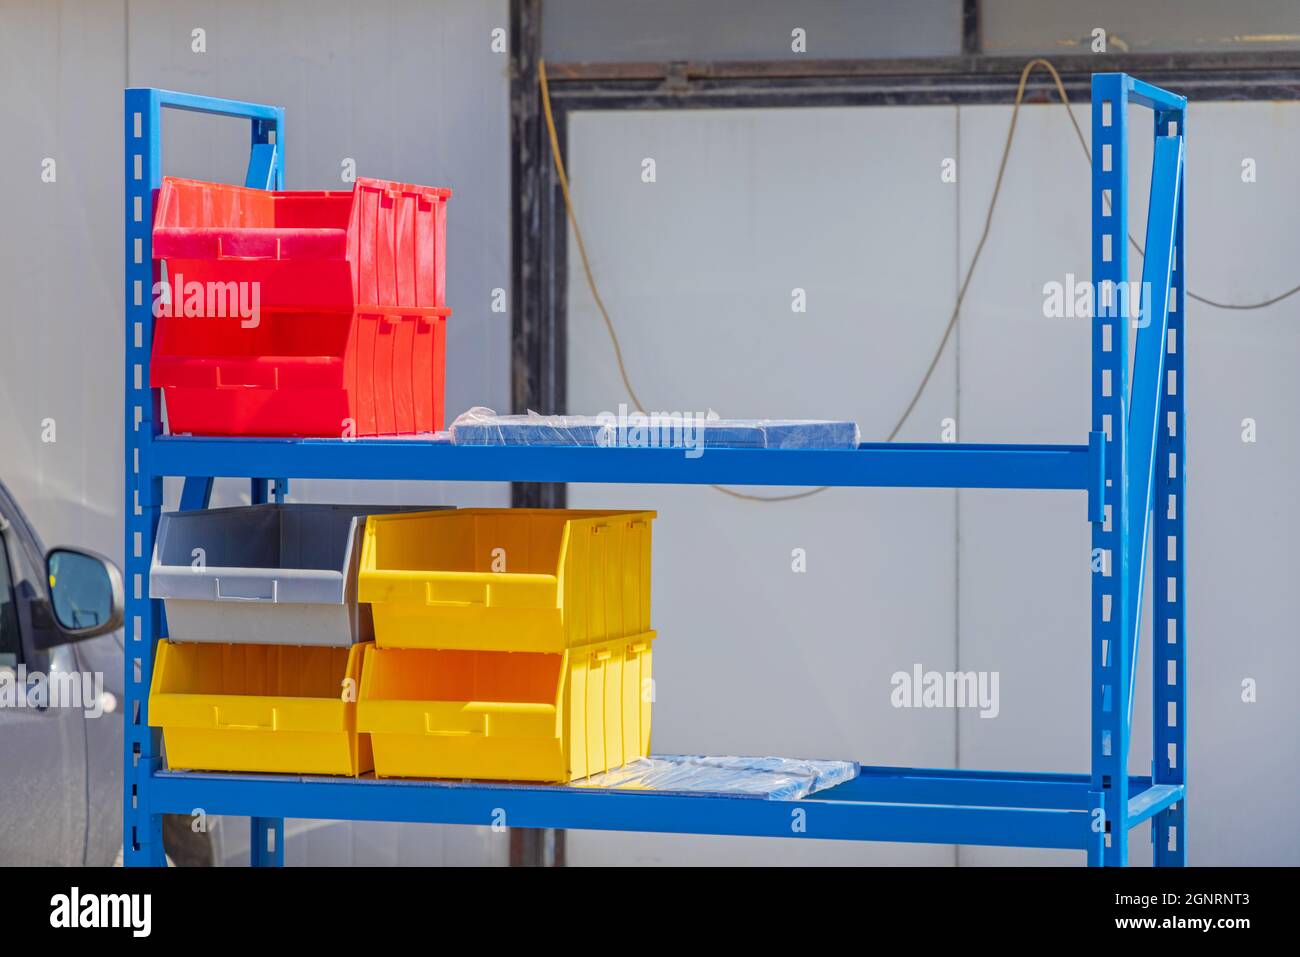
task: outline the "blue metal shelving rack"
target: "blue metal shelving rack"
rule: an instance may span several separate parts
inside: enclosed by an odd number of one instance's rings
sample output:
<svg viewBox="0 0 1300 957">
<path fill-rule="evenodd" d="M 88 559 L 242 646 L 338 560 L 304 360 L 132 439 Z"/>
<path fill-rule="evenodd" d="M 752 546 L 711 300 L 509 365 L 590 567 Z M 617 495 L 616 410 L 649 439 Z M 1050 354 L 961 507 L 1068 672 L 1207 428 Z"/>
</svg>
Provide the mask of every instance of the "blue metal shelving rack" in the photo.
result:
<svg viewBox="0 0 1300 957">
<path fill-rule="evenodd" d="M 124 843 L 127 864 L 163 864 L 160 814 L 203 812 L 252 818 L 253 864 L 283 864 L 282 821 L 289 817 L 486 825 L 504 819 L 511 826 L 1068 848 L 1085 851 L 1089 864 L 1124 865 L 1130 828 L 1150 819 L 1157 865 L 1185 865 L 1186 731 L 1183 192 L 1185 99 L 1122 74 L 1097 74 L 1092 85 L 1092 269 L 1096 304 L 1092 342 L 1092 428 L 1085 446 L 865 444 L 854 450 L 716 450 L 692 460 L 671 449 L 457 447 L 436 441 L 200 438 L 162 436 L 159 393 L 149 387 L 153 286 L 160 273 L 151 248 L 152 201 L 161 179 L 161 117 L 164 107 L 246 118 L 253 128 L 247 185 L 265 188 L 283 187 L 284 115 L 278 108 L 149 89 L 127 89 L 125 96 L 126 531 L 127 621 Z M 1091 773 L 1069 774 L 863 767 L 857 779 L 794 804 L 715 794 L 651 793 L 525 785 L 173 772 L 163 770 L 159 734 L 147 725 L 154 642 L 166 632 L 161 603 L 148 599 L 148 568 L 161 507 L 163 476 L 183 477 L 182 507 L 206 507 L 214 477 L 248 478 L 259 500 L 276 477 L 566 482 L 1051 489 L 1084 491 L 1092 530 Z M 1130 381 L 1129 320 L 1127 310 L 1128 104 L 1145 106 L 1155 113 L 1155 139 L 1141 300 Z M 1150 775 L 1127 774 L 1146 547 L 1153 534 L 1154 765 Z"/>
</svg>

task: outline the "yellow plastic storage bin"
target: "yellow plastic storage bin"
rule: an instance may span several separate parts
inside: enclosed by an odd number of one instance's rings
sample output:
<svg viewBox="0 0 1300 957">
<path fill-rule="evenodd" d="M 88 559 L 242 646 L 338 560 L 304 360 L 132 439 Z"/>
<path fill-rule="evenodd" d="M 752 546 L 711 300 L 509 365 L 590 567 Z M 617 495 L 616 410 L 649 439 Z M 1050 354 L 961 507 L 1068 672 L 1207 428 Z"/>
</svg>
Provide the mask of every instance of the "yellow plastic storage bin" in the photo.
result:
<svg viewBox="0 0 1300 957">
<path fill-rule="evenodd" d="M 616 767 L 649 753 L 652 699 L 650 678 L 653 632 L 635 638 L 606 641 L 557 653 L 374 648 L 366 658 L 358 707 L 358 728 L 372 739 L 376 776 L 565 782 Z"/>
<path fill-rule="evenodd" d="M 175 644 L 165 640 L 158 642 L 149 701 L 149 724 L 162 728 L 168 766 L 173 769 L 354 775 L 373 769 L 369 739 L 357 732 L 356 701 L 365 656 L 373 644 L 361 643 L 347 647 L 193 643 Z"/>
<path fill-rule="evenodd" d="M 359 576 L 358 598 L 371 604 L 377 647 L 553 653 L 608 640 L 643 635 L 650 631 L 651 522 L 656 513 L 557 509 L 465 509 L 370 516 L 366 523 Z"/>
</svg>

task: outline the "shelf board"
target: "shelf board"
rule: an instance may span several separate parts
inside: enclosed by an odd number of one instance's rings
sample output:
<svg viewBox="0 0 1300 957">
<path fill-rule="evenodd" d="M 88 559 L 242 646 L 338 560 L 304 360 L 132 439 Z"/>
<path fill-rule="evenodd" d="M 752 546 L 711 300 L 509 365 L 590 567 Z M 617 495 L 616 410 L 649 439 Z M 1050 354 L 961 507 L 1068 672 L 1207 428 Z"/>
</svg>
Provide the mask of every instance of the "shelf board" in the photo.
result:
<svg viewBox="0 0 1300 957">
<path fill-rule="evenodd" d="M 208 813 L 256 817 L 391 821 L 489 826 L 502 820 L 509 827 L 579 829 L 1059 848 L 1084 850 L 1098 837 L 1092 829 L 1093 803 L 1088 775 L 863 767 L 856 779 L 796 802 L 717 793 L 657 792 L 524 784 L 155 771 L 151 783 L 151 809 L 158 813 L 188 813 L 201 805 Z M 1129 786 L 1148 816 L 1182 798 L 1182 786 L 1152 786 L 1150 778 L 1133 776 Z"/>
<path fill-rule="evenodd" d="M 691 458 L 684 449 L 521 446 L 458 446 L 446 441 L 420 437 L 344 440 L 163 436 L 146 443 L 141 468 L 151 476 L 371 479 L 787 486 L 825 486 L 1041 489 L 1089 489 L 1091 499 L 1100 489 L 1102 468 L 1100 440 L 1087 445 L 1006 445 L 865 443 L 854 449 L 764 449 L 710 448 Z"/>
</svg>

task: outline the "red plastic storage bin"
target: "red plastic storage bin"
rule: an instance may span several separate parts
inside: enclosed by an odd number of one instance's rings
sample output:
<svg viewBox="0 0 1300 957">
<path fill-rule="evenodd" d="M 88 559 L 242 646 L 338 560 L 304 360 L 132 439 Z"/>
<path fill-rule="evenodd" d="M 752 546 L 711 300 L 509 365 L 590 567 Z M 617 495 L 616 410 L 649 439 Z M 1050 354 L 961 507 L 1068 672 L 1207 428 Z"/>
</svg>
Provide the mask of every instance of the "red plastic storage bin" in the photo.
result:
<svg viewBox="0 0 1300 957">
<path fill-rule="evenodd" d="M 264 313 L 258 330 L 239 329 L 237 319 L 160 319 L 151 364 L 151 384 L 164 390 L 169 428 L 172 434 L 327 437 L 388 435 L 440 431 L 444 426 L 445 317 L 360 313 L 328 314 Z M 199 355 L 199 342 L 223 338 L 231 340 Z M 193 330 L 204 321 L 222 328 Z"/>
<path fill-rule="evenodd" d="M 406 312 L 445 306 L 445 216 L 450 190 L 359 178 L 351 191 L 270 191 L 165 177 L 157 200 L 153 235 L 154 257 L 167 260 L 170 275 L 180 273 L 196 282 L 259 282 L 261 308 L 306 311 L 400 306 Z"/>
<path fill-rule="evenodd" d="M 166 262 L 172 295 L 156 321 L 150 384 L 164 390 L 170 432 L 216 435 L 317 436 L 405 434 L 441 430 L 444 424 L 445 336 L 445 206 L 450 190 L 360 179 L 352 192 L 276 192 L 166 178 L 158 196 L 153 254 Z M 259 305 L 253 318 L 245 310 L 252 301 Z"/>
</svg>

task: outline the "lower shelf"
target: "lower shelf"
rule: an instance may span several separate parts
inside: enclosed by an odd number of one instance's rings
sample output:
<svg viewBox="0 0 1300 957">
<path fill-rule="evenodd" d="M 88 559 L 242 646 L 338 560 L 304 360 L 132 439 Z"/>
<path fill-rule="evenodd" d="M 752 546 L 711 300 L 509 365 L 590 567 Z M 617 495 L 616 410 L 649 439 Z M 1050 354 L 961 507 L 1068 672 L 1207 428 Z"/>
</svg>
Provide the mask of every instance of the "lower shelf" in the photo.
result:
<svg viewBox="0 0 1300 957">
<path fill-rule="evenodd" d="M 1095 801 L 1089 775 L 863 767 L 856 779 L 796 802 L 714 793 L 629 791 L 519 784 L 155 771 L 149 793 L 152 813 L 188 814 L 200 806 L 209 814 L 272 818 L 368 820 L 538 828 L 581 829 L 1050 848 L 1095 850 L 1101 836 L 1093 830 Z M 1154 785 L 1149 777 L 1130 777 L 1129 827 L 1146 820 L 1183 798 L 1183 785 Z"/>
</svg>

